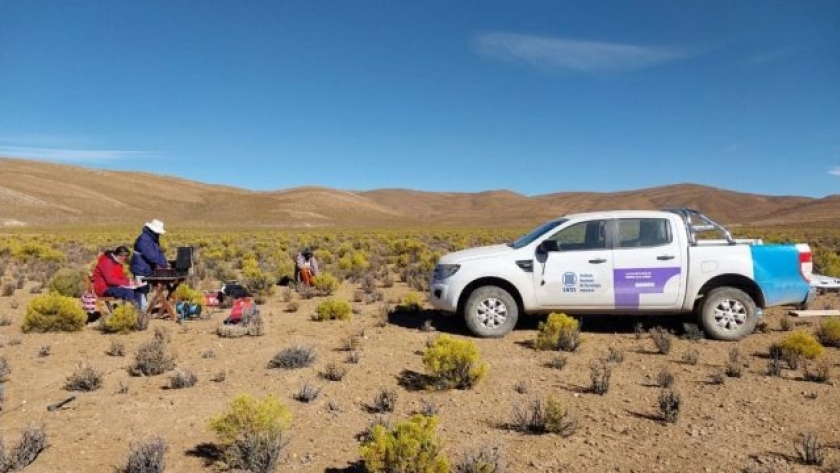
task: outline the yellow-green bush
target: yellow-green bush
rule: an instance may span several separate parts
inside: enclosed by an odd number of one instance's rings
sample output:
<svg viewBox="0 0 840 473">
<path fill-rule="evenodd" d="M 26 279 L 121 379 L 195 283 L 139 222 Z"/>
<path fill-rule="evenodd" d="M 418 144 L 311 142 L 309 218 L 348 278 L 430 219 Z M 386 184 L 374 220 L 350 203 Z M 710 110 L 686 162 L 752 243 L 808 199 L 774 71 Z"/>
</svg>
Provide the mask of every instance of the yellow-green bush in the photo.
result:
<svg viewBox="0 0 840 473">
<path fill-rule="evenodd" d="M 286 436 L 291 424 L 292 416 L 288 408 L 281 404 L 274 396 L 270 395 L 260 401 L 247 394 L 242 394 L 233 399 L 225 412 L 213 418 L 209 426 L 219 437 L 223 445 L 225 463 L 230 467 L 250 471 L 274 471 L 281 452 L 286 444 Z"/>
<path fill-rule="evenodd" d="M 350 320 L 352 317 L 352 309 L 350 303 L 343 300 L 327 299 L 318 304 L 316 308 L 316 314 L 313 318 L 316 320 L 330 320 L 334 319 L 343 320 Z"/>
<path fill-rule="evenodd" d="M 840 320 L 835 318 L 830 318 L 822 321 L 819 328 L 817 330 L 816 335 L 822 345 L 827 346 L 840 347 Z"/>
<path fill-rule="evenodd" d="M 479 360 L 480 356 L 478 349 L 472 341 L 456 339 L 448 335 L 442 335 L 429 344 L 423 354 L 423 363 L 429 373 L 435 380 L 437 387 L 445 389 L 455 388 L 462 389 L 469 389 L 479 382 L 487 373 L 487 365 Z"/>
<path fill-rule="evenodd" d="M 52 291 L 51 293 L 35 296 L 27 306 L 22 326 L 23 332 L 36 331 L 42 332 L 53 331 L 79 331 L 86 325 L 87 315 L 82 308 L 79 299 L 63 296 Z"/>
<path fill-rule="evenodd" d="M 401 305 L 404 309 L 411 310 L 418 310 L 421 308 L 423 300 L 421 295 L 417 292 L 412 291 L 404 295 L 401 301 Z"/>
<path fill-rule="evenodd" d="M 313 277 L 313 283 L 316 290 L 320 293 L 326 295 L 332 294 L 336 290 L 337 290 L 340 284 L 336 277 L 326 272 L 323 272 Z"/>
<path fill-rule="evenodd" d="M 814 336 L 803 330 L 798 330 L 791 333 L 784 338 L 779 345 L 784 353 L 790 355 L 797 355 L 809 359 L 813 359 L 823 354 L 824 348 Z"/>
<path fill-rule="evenodd" d="M 579 343 L 579 322 L 575 319 L 563 313 L 550 313 L 546 321 L 539 324 L 539 332 L 533 347 L 539 350 L 554 350 L 561 349 L 564 351 L 574 351 L 577 347 Z"/>
<path fill-rule="evenodd" d="M 115 308 L 111 314 L 102 319 L 101 327 L 103 332 L 110 333 L 114 333 L 118 332 L 125 333 L 136 329 L 138 320 L 138 312 L 134 304 L 128 303 L 122 303 Z"/>
<path fill-rule="evenodd" d="M 259 266 L 255 259 L 247 258 L 243 261 L 242 278 L 242 282 L 257 299 L 264 299 L 274 293 L 275 289 L 275 280 L 273 276 L 267 272 L 263 271 Z"/>
<path fill-rule="evenodd" d="M 360 454 L 364 462 L 366 471 L 381 473 L 399 472 L 404 473 L 448 473 L 450 469 L 449 460 L 442 451 L 442 443 L 437 436 L 437 427 L 438 421 L 435 416 L 427 416 L 416 414 L 409 419 L 398 423 L 390 429 L 380 424 L 373 426 L 370 433 L 362 442 L 360 446 Z"/>
<path fill-rule="evenodd" d="M 191 288 L 188 284 L 181 284 L 175 289 L 174 296 L 177 300 L 187 302 L 192 304 L 203 305 L 204 303 L 204 295 L 200 292 Z"/>
<path fill-rule="evenodd" d="M 63 268 L 57 271 L 51 279 L 49 283 L 49 290 L 60 294 L 64 296 L 79 298 L 82 294 L 84 290 L 84 271 L 79 269 Z"/>
</svg>

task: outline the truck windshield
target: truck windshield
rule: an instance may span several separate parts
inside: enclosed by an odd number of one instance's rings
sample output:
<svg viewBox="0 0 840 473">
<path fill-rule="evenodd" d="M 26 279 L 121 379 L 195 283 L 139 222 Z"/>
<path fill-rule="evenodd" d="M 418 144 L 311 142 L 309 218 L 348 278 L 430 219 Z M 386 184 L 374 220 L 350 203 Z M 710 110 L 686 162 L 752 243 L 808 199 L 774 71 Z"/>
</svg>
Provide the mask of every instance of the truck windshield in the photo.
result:
<svg viewBox="0 0 840 473">
<path fill-rule="evenodd" d="M 550 221 L 541 225 L 530 232 L 522 236 L 513 242 L 507 245 L 517 250 L 531 243 L 539 237 L 551 230 L 566 222 L 568 219 L 557 219 L 559 220 Z"/>
</svg>

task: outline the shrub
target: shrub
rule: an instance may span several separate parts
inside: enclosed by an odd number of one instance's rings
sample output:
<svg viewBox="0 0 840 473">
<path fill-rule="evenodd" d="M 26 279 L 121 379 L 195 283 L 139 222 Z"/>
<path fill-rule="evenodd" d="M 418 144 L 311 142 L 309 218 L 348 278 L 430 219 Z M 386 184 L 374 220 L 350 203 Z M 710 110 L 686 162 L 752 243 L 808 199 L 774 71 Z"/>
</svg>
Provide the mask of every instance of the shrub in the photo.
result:
<svg viewBox="0 0 840 473">
<path fill-rule="evenodd" d="M 200 292 L 191 288 L 188 284 L 180 284 L 176 289 L 173 295 L 176 300 L 180 301 L 187 302 L 191 304 L 195 304 L 200 306 L 204 304 L 205 300 L 204 295 Z"/>
<path fill-rule="evenodd" d="M 819 328 L 817 329 L 816 336 L 822 345 L 827 346 L 840 347 L 840 319 L 834 318 L 830 318 L 822 321 Z"/>
<path fill-rule="evenodd" d="M 425 399 L 421 399 L 421 407 L 417 413 L 426 416 L 436 416 L 439 412 L 439 408 L 437 404 L 432 400 Z"/>
<path fill-rule="evenodd" d="M 42 332 L 55 331 L 77 331 L 83 329 L 87 321 L 87 315 L 82 308 L 78 300 L 70 297 L 63 296 L 57 293 L 50 293 L 34 297 L 27 307 L 22 326 L 23 332 L 36 331 Z"/>
<path fill-rule="evenodd" d="M 127 461 L 125 466 L 118 470 L 121 473 L 163 473 L 165 468 L 165 454 L 168 449 L 167 441 L 160 437 L 153 437 L 142 442 L 131 442 Z"/>
<path fill-rule="evenodd" d="M 168 345 L 164 338 L 155 337 L 151 340 L 142 344 L 136 353 L 133 365 L 129 367 L 129 373 L 134 376 L 150 376 L 159 375 L 175 367 L 175 357 L 168 352 Z"/>
<path fill-rule="evenodd" d="M 580 344 L 580 339 L 579 322 L 575 319 L 563 313 L 550 313 L 546 321 L 539 324 L 539 332 L 534 345 L 537 350 L 560 350 L 570 352 L 576 351 Z"/>
<path fill-rule="evenodd" d="M 794 443 L 794 449 L 801 462 L 806 465 L 822 465 L 824 461 L 824 453 L 823 448 L 816 433 L 812 432 L 807 432 L 799 435 Z"/>
<path fill-rule="evenodd" d="M 226 325 L 223 324 L 217 327 L 217 336 L 224 338 L 237 338 L 247 336 L 249 333 L 249 328 L 240 324 Z"/>
<path fill-rule="evenodd" d="M 617 363 L 622 363 L 624 360 L 624 353 L 620 350 L 613 347 L 609 347 L 607 356 L 605 358 L 606 362 Z"/>
<path fill-rule="evenodd" d="M 334 363 L 329 363 L 325 368 L 324 372 L 322 373 L 322 377 L 328 380 L 333 381 L 341 381 L 347 373 L 347 369 L 339 366 Z"/>
<path fill-rule="evenodd" d="M 0 442 L 0 472 L 16 471 L 21 470 L 35 461 L 39 454 L 48 447 L 47 437 L 44 425 L 33 425 L 26 426 L 23 432 L 20 441 L 8 452 L 5 451 L 5 447 Z"/>
<path fill-rule="evenodd" d="M 429 344 L 423 352 L 423 363 L 429 373 L 435 380 L 438 387 L 445 389 L 453 388 L 462 389 L 469 389 L 479 382 L 486 374 L 488 365 L 479 361 L 479 352 L 473 341 L 456 339 L 448 335 L 442 335 Z"/>
<path fill-rule="evenodd" d="M 343 320 L 350 320 L 352 316 L 352 309 L 350 303 L 343 300 L 327 299 L 318 304 L 315 315 L 313 315 L 313 319 L 321 321 L 334 319 Z"/>
<path fill-rule="evenodd" d="M 122 341 L 112 340 L 109 348 L 105 353 L 111 356 L 125 356 L 125 345 Z"/>
<path fill-rule="evenodd" d="M 727 376 L 740 378 L 743 374 L 743 370 L 746 364 L 746 360 L 737 347 L 734 347 L 729 351 L 728 360 L 725 367 L 725 372 Z"/>
<path fill-rule="evenodd" d="M 667 388 L 674 384 L 674 375 L 669 371 L 667 367 L 659 372 L 657 376 L 657 383 L 658 387 Z"/>
<path fill-rule="evenodd" d="M 275 286 L 276 278 L 269 273 L 261 270 L 255 260 L 246 260 L 243 264 L 243 283 L 251 292 L 257 301 L 264 301 L 275 292 Z"/>
<path fill-rule="evenodd" d="M 340 284 L 336 277 L 326 272 L 322 272 L 313 278 L 313 284 L 316 291 L 317 292 L 322 295 L 330 295 L 336 290 L 337 290 Z"/>
<path fill-rule="evenodd" d="M 381 473 L 404 472 L 445 473 L 450 471 L 449 460 L 442 451 L 441 441 L 437 437 L 436 430 L 438 422 L 436 416 L 429 417 L 416 414 L 407 420 L 396 424 L 391 428 L 381 425 L 375 425 L 371 428 L 370 433 L 362 442 L 360 448 L 360 453 L 367 471 Z"/>
<path fill-rule="evenodd" d="M 4 297 L 9 297 L 13 295 L 16 289 L 16 285 L 12 282 L 2 283 L 2 289 L 0 289 L 0 294 Z"/>
<path fill-rule="evenodd" d="M 788 315 L 784 315 L 780 320 L 780 330 L 783 331 L 789 331 L 793 330 L 795 324 L 794 323 L 793 319 Z"/>
<path fill-rule="evenodd" d="M 780 358 L 774 357 L 768 361 L 767 366 L 767 375 L 773 377 L 777 377 L 781 376 L 782 372 L 782 364 Z"/>
<path fill-rule="evenodd" d="M 102 383 L 102 373 L 88 365 L 84 364 L 80 364 L 73 374 L 66 379 L 65 389 L 71 391 L 94 391 L 101 387 Z"/>
<path fill-rule="evenodd" d="M 567 357 L 563 355 L 557 355 L 552 358 L 547 364 L 548 367 L 553 369 L 562 370 L 567 364 Z"/>
<path fill-rule="evenodd" d="M 681 395 L 677 392 L 666 388 L 661 391 L 658 400 L 659 412 L 662 420 L 668 423 L 675 423 L 678 419 L 681 406 Z"/>
<path fill-rule="evenodd" d="M 814 362 L 814 368 L 812 371 L 810 363 L 806 363 L 803 368 L 803 376 L 805 380 L 821 383 L 828 383 L 831 376 L 831 364 L 829 360 L 823 357 Z"/>
<path fill-rule="evenodd" d="M 225 461 L 229 467 L 241 469 L 257 473 L 266 473 L 274 471 L 281 454 L 287 443 L 286 435 L 293 419 L 290 411 L 275 398 L 270 395 L 262 400 L 257 400 L 245 393 L 233 399 L 225 412 L 213 418 L 209 426 L 219 437 L 222 443 Z"/>
<path fill-rule="evenodd" d="M 786 357 L 794 355 L 809 359 L 813 359 L 823 354 L 824 348 L 813 335 L 801 330 L 797 330 L 787 335 L 779 344 L 780 348 Z"/>
<path fill-rule="evenodd" d="M 0 382 L 4 382 L 8 380 L 8 378 L 11 372 L 11 369 L 5 357 L 0 356 Z"/>
<path fill-rule="evenodd" d="M 514 407 L 512 427 L 516 431 L 533 434 L 556 433 L 564 437 L 572 435 L 577 429 L 577 423 L 567 410 L 560 402 L 549 396 L 545 402 L 540 399 L 532 399 L 525 408 L 518 405 Z"/>
<path fill-rule="evenodd" d="M 355 364 L 359 363 L 360 359 L 360 353 L 358 350 L 354 350 L 349 352 L 345 360 L 346 362 L 351 364 Z"/>
<path fill-rule="evenodd" d="M 650 330 L 650 336 L 656 347 L 659 354 L 667 355 L 670 351 L 672 346 L 673 336 L 670 332 L 663 328 L 658 326 Z"/>
<path fill-rule="evenodd" d="M 368 406 L 368 410 L 376 413 L 393 412 L 395 408 L 398 397 L 397 393 L 395 391 L 383 389 L 377 395 L 372 404 Z"/>
<path fill-rule="evenodd" d="M 590 391 L 599 395 L 604 395 L 609 391 L 611 374 L 611 365 L 604 360 L 592 360 L 590 363 L 590 374 L 591 384 Z"/>
<path fill-rule="evenodd" d="M 181 389 L 194 386 L 198 380 L 194 372 L 188 369 L 176 369 L 175 373 L 170 377 L 169 388 L 172 389 Z"/>
<path fill-rule="evenodd" d="M 50 280 L 48 287 L 51 292 L 55 292 L 63 296 L 75 298 L 80 298 L 84 290 L 84 270 L 67 268 L 62 268 L 57 271 Z"/>
<path fill-rule="evenodd" d="M 690 349 L 684 353 L 683 352 L 682 358 L 682 362 L 689 365 L 696 365 L 699 361 L 699 351 L 695 349 Z"/>
<path fill-rule="evenodd" d="M 403 296 L 401 301 L 400 306 L 403 310 L 410 311 L 415 311 L 420 310 L 423 302 L 423 297 L 417 292 L 413 291 L 408 293 Z"/>
<path fill-rule="evenodd" d="M 134 304 L 124 303 L 117 306 L 110 315 L 103 318 L 101 324 L 102 331 L 108 333 L 127 333 L 137 328 L 138 316 L 138 311 Z"/>
<path fill-rule="evenodd" d="M 269 363 L 269 368 L 299 369 L 311 365 L 316 359 L 313 346 L 298 346 L 287 348 L 276 354 Z"/>
<path fill-rule="evenodd" d="M 472 449 L 465 452 L 454 470 L 457 473 L 503 473 L 507 465 L 505 459 L 504 448 L 497 446 L 483 445 L 477 449 Z"/>
<path fill-rule="evenodd" d="M 320 389 L 313 386 L 307 382 L 305 382 L 294 395 L 294 399 L 304 403 L 308 403 L 314 400 L 318 397 L 320 393 Z"/>
</svg>

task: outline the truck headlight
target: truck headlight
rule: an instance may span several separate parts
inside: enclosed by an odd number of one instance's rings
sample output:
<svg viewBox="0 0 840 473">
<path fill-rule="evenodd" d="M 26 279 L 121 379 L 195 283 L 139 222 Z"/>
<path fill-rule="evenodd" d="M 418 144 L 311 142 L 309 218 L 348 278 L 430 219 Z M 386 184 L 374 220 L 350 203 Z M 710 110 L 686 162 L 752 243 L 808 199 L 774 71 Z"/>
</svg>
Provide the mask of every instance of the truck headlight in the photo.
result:
<svg viewBox="0 0 840 473">
<path fill-rule="evenodd" d="M 442 280 L 447 278 L 455 274 L 459 269 L 461 265 L 455 264 L 439 264 L 435 266 L 434 273 L 434 280 Z"/>
</svg>

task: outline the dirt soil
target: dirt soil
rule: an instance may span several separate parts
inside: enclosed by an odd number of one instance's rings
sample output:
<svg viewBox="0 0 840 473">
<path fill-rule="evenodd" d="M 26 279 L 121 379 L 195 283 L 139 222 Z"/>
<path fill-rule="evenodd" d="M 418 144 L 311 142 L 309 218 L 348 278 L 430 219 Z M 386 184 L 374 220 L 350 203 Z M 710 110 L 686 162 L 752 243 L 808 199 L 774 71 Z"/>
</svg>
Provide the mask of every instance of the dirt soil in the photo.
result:
<svg viewBox="0 0 840 473">
<path fill-rule="evenodd" d="M 359 312 L 350 322 L 319 322 L 309 319 L 321 297 L 303 301 L 294 293 L 299 310 L 287 313 L 281 290 L 261 308 L 267 325 L 264 337 L 218 338 L 216 328 L 227 314 L 220 310 L 207 319 L 182 324 L 154 319 L 148 331 L 106 336 L 92 326 L 79 333 L 22 334 L 19 326 L 31 296 L 27 287 L 0 301 L 0 315 L 13 323 L 0 327 L 0 352 L 12 370 L 5 387 L 5 405 L 0 414 L 0 432 L 8 445 L 17 441 L 22 427 L 34 421 L 45 424 L 50 446 L 26 471 L 41 472 L 107 472 L 125 464 L 129 444 L 156 434 L 168 440 L 167 472 L 213 471 L 207 445 L 217 441 L 207 422 L 240 393 L 276 396 L 293 411 L 292 437 L 277 471 L 326 472 L 352 471 L 359 458 L 357 437 L 376 417 L 366 408 L 383 388 L 396 391 L 399 397 L 391 420 L 403 419 L 429 402 L 438 406 L 441 435 L 454 464 L 465 450 L 484 445 L 502 445 L 510 472 L 655 472 L 818 471 L 798 463 L 793 442 L 802 431 L 817 432 L 830 464 L 840 459 L 840 398 L 835 381 L 840 374 L 840 350 L 828 349 L 835 382 L 824 384 L 804 381 L 801 371 L 785 370 L 781 377 L 766 376 L 768 346 L 786 335 L 778 329 L 786 307 L 766 311 L 769 333 L 755 333 L 739 343 L 677 339 L 669 355 L 658 354 L 650 337 L 636 335 L 636 324 L 659 325 L 682 333 L 682 319 L 588 317 L 583 322 L 584 342 L 562 371 L 545 366 L 557 352 L 536 352 L 528 343 L 536 337 L 538 317 L 523 319 L 515 332 L 503 339 L 470 338 L 461 322 L 429 311 L 391 314 L 386 325 L 380 326 L 380 304 L 353 304 Z M 474 390 L 437 392 L 410 390 L 398 383 L 404 370 L 424 373 L 420 354 L 428 340 L 441 332 L 475 340 L 490 372 Z M 169 329 L 178 367 L 193 370 L 200 380 L 193 388 L 168 390 L 169 374 L 152 377 L 131 377 L 126 370 L 138 346 L 151 338 L 156 327 Z M 529 435 L 509 430 L 513 407 L 550 394 L 568 406 L 580 425 L 574 436 Z M 656 375 L 665 367 L 673 373 L 683 406 L 676 424 L 667 424 L 658 419 Z M 624 353 L 624 361 L 613 365 L 609 392 L 602 396 L 590 392 L 590 361 L 606 355 L 610 346 Z M 267 369 L 268 361 L 282 349 L 300 344 L 314 346 L 318 358 L 312 366 L 296 370 Z M 68 392 L 62 387 L 81 361 L 105 373 L 102 388 L 92 392 Z M 744 376 L 711 383 L 713 373 L 722 371 L 734 346 L 749 359 Z M 362 334 L 359 364 L 346 363 L 345 339 Z M 292 397 L 306 381 L 322 389 L 319 397 L 310 403 L 300 403 Z M 319 376 L 330 362 L 348 369 L 344 379 L 335 383 Z M 409 290 L 399 284 L 384 290 L 391 305 Z M 105 355 L 114 339 L 126 344 L 125 358 Z M 822 295 L 815 306 L 839 308 L 837 295 Z M 76 399 L 56 411 L 47 411 L 47 406 L 75 394 Z M 355 287 L 344 283 L 336 296 L 350 301 Z M 819 318 L 795 319 L 799 328 L 813 329 Z M 697 349 L 699 364 L 682 363 L 684 353 Z M 436 331 L 421 330 L 428 319 Z M 38 356 L 43 346 L 49 346 L 49 356 Z M 211 381 L 223 371 L 224 381 Z"/>
</svg>

